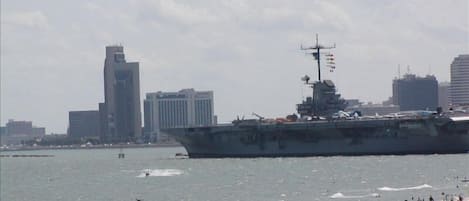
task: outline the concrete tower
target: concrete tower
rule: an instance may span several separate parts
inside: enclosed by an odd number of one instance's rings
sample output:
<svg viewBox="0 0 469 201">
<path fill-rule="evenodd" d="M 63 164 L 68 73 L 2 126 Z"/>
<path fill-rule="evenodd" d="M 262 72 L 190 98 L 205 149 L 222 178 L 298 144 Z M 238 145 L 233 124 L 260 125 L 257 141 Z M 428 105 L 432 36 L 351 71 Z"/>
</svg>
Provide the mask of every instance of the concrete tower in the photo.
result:
<svg viewBox="0 0 469 201">
<path fill-rule="evenodd" d="M 100 109 L 101 115 L 102 128 L 103 133 L 101 135 L 102 140 L 106 142 L 124 142 L 137 140 L 141 135 L 141 122 L 140 99 L 139 74 L 139 62 L 126 62 L 122 46 L 106 46 L 106 56 L 104 66 L 104 80 L 105 102 Z"/>
</svg>

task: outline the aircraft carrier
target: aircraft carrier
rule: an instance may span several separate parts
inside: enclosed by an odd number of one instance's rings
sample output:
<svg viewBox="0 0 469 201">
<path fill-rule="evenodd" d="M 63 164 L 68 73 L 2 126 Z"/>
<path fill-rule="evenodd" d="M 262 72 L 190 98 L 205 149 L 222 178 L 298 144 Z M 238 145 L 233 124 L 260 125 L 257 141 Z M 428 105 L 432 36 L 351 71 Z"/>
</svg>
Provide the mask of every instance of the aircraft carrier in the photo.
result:
<svg viewBox="0 0 469 201">
<path fill-rule="evenodd" d="M 456 113 L 445 113 L 440 110 L 434 111 L 414 111 L 402 112 L 380 116 L 361 116 L 359 111 L 349 113 L 343 112 L 346 106 L 345 102 L 336 91 L 334 83 L 329 80 L 321 80 L 320 65 L 321 49 L 330 49 L 336 47 L 326 47 L 318 44 L 316 39 L 316 45 L 302 50 L 314 50 L 312 54 L 318 63 L 318 81 L 309 84 L 310 77 L 306 76 L 301 79 L 313 89 L 313 95 L 297 105 L 297 113 L 281 119 L 266 119 L 254 113 L 259 119 L 236 119 L 231 124 L 164 129 L 161 131 L 172 136 L 184 146 L 190 158 L 229 157 L 288 157 L 311 156 L 353 155 L 385 155 L 469 153 L 469 114 L 454 115 Z M 333 60 L 326 57 L 331 53 L 326 53 L 325 56 L 331 71 L 335 69 Z"/>
</svg>

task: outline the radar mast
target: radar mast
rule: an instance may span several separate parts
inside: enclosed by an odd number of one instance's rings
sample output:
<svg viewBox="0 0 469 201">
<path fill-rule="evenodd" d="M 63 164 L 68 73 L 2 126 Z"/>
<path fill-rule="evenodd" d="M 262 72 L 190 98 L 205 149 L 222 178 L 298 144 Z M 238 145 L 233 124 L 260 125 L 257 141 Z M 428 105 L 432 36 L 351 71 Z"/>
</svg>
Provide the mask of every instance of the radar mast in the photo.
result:
<svg viewBox="0 0 469 201">
<path fill-rule="evenodd" d="M 302 44 L 300 49 L 305 51 L 306 54 L 311 54 L 317 62 L 318 72 L 318 81 L 321 82 L 321 61 L 320 63 L 321 55 L 321 49 L 332 49 L 336 47 L 335 43 L 333 46 L 324 46 L 318 43 L 318 34 L 316 34 L 316 44 L 313 46 L 307 47 L 303 47 Z M 335 70 L 333 55 L 329 53 L 326 54 L 326 55 L 328 63 L 328 67 L 330 67 L 332 72 L 334 68 Z M 312 50 L 312 52 L 309 52 L 309 50 Z"/>
<path fill-rule="evenodd" d="M 331 49 L 335 48 L 335 44 L 332 46 L 326 46 L 319 44 L 318 39 L 318 34 L 316 34 L 316 43 L 314 46 L 306 47 L 301 46 L 301 50 L 305 50 L 306 54 L 311 54 L 317 62 L 318 72 L 318 81 L 309 84 L 310 77 L 306 75 L 300 79 L 303 81 L 313 89 L 313 93 L 312 97 L 308 97 L 299 104 L 297 104 L 297 111 L 300 115 L 303 118 L 307 116 L 312 117 L 318 119 L 321 117 L 331 117 L 339 111 L 344 110 L 347 105 L 344 99 L 340 98 L 340 94 L 337 93 L 336 88 L 334 84 L 331 80 L 321 80 L 321 54 L 324 54 L 326 62 L 326 67 L 331 68 L 329 69 L 332 73 L 335 68 L 335 62 L 332 54 L 327 52 L 325 53 L 321 52 L 321 50 L 326 49 Z"/>
</svg>

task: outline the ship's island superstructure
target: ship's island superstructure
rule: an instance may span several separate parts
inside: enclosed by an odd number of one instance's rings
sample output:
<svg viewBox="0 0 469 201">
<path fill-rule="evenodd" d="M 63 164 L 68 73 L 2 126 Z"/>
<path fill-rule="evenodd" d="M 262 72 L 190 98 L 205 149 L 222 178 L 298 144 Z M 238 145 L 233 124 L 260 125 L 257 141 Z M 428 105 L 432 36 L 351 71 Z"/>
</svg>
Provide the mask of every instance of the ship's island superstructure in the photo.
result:
<svg viewBox="0 0 469 201">
<path fill-rule="evenodd" d="M 301 79 L 313 89 L 313 95 L 297 105 L 298 116 L 294 114 L 281 119 L 268 120 L 254 113 L 260 119 L 235 120 L 230 124 L 220 125 L 165 129 L 161 131 L 172 136 L 185 147 L 190 158 L 222 157 L 282 157 L 348 155 L 377 155 L 400 154 L 432 154 L 465 153 L 469 152 L 469 115 L 463 116 L 451 116 L 440 111 L 415 111 L 403 112 L 382 116 L 362 117 L 359 111 L 349 113 L 343 112 L 347 103 L 337 93 L 334 83 L 329 80 L 321 80 L 321 50 L 335 48 L 319 45 L 316 34 L 316 45 L 300 49 L 310 51 L 317 63 L 318 71 L 318 81 L 311 84 L 309 76 L 305 76 Z M 325 53 L 328 66 L 332 72 L 335 68 L 332 54 Z"/>
</svg>

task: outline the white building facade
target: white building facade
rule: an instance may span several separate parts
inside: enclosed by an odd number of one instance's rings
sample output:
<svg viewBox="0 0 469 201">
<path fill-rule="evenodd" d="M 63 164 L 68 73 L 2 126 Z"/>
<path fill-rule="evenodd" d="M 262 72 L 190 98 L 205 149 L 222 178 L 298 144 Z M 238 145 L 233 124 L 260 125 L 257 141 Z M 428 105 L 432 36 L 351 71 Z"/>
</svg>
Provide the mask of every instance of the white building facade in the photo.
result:
<svg viewBox="0 0 469 201">
<path fill-rule="evenodd" d="M 214 116 L 213 91 L 196 91 L 193 89 L 184 89 L 177 92 L 165 92 L 147 93 L 144 102 L 144 129 L 145 135 L 150 136 L 158 141 L 163 141 L 168 140 L 167 136 L 160 133 L 158 129 L 168 128 L 172 128 L 194 126 L 208 126 L 216 124 Z"/>
<path fill-rule="evenodd" d="M 464 55 L 460 55 L 454 59 L 451 65 L 451 83 L 450 98 L 452 105 L 457 106 L 465 105 L 469 105 L 469 53 Z"/>
</svg>

